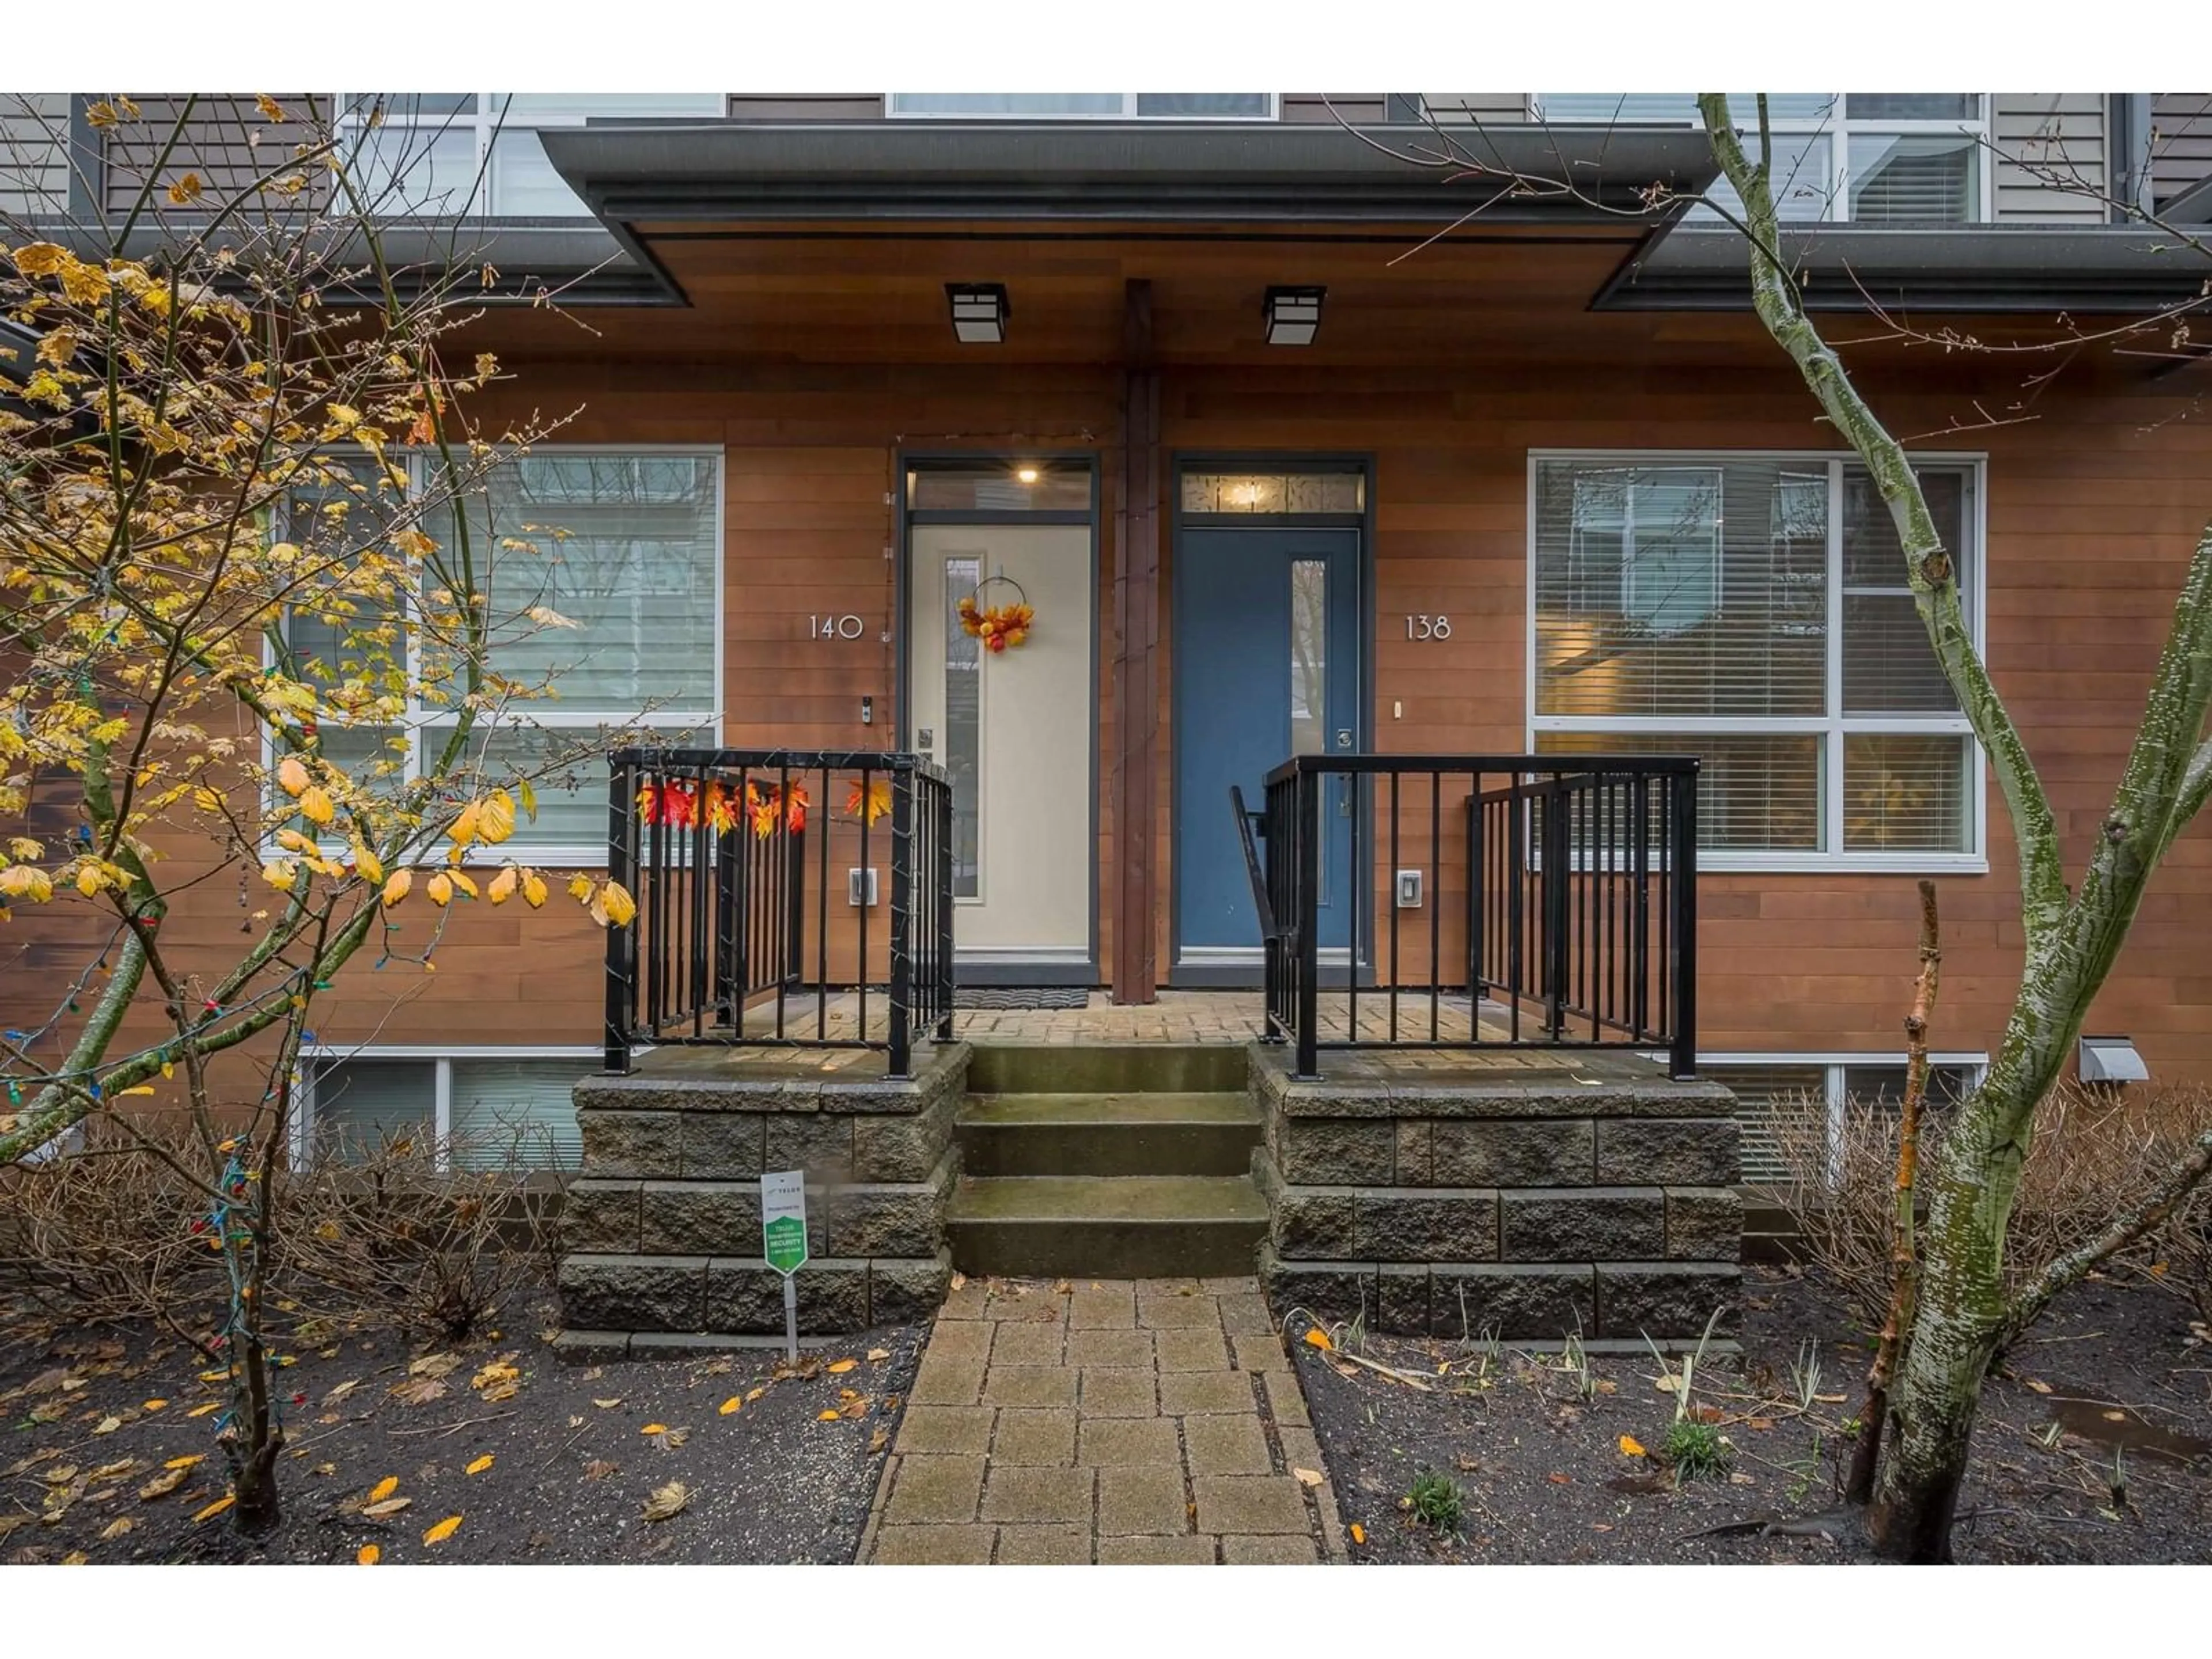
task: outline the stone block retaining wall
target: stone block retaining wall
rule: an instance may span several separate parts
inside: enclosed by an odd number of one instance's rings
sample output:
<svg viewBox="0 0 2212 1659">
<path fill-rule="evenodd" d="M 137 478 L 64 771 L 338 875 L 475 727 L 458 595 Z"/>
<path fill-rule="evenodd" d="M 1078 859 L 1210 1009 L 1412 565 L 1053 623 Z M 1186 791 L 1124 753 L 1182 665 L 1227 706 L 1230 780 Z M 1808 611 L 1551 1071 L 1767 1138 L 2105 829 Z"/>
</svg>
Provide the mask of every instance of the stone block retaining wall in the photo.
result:
<svg viewBox="0 0 2212 1659">
<path fill-rule="evenodd" d="M 570 1346 L 581 1352 L 694 1346 L 702 1334 L 775 1334 L 784 1329 L 781 1279 L 763 1260 L 758 1179 L 765 1170 L 805 1170 L 810 1261 L 797 1276 L 799 1330 L 810 1334 L 840 1334 L 928 1316 L 942 1299 L 950 1274 L 943 1215 L 957 1171 L 951 1125 L 965 1087 L 968 1048 L 957 1043 L 918 1054 L 913 1079 L 807 1074 L 802 1068 L 699 1050 L 663 1050 L 646 1056 L 632 1076 L 586 1079 L 575 1088 L 584 1166 L 565 1197 L 557 1283 Z"/>
<path fill-rule="evenodd" d="M 1261 1273 L 1279 1313 L 1296 1305 L 1332 1320 L 1364 1314 L 1370 1328 L 1387 1334 L 1557 1341 L 1571 1334 L 1588 1339 L 1694 1340 L 1717 1307 L 1732 1308 L 1738 1297 L 1742 1221 L 1734 1098 L 1717 1083 L 1674 1081 L 1637 1061 L 1606 1060 L 1598 1083 L 1578 1081 L 1574 1071 L 1461 1073 L 1444 1082 L 1355 1056 L 1332 1057 L 1328 1081 L 1293 1082 L 1281 1048 L 1253 1046 L 1250 1085 L 1267 1121 L 1253 1168 L 1272 1216 Z"/>
</svg>

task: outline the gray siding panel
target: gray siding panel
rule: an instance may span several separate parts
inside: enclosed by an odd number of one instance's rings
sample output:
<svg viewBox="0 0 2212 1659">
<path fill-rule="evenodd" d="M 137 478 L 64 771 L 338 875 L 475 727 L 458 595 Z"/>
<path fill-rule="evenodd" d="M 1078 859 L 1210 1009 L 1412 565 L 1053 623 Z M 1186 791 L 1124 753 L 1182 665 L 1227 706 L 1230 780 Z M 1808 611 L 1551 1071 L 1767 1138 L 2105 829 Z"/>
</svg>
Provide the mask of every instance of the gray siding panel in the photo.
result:
<svg viewBox="0 0 2212 1659">
<path fill-rule="evenodd" d="M 204 203 L 221 203 L 261 177 L 281 170 L 295 145 L 316 137 L 306 117 L 311 107 L 315 117 L 328 120 L 331 104 L 327 94 L 272 94 L 293 119 L 274 125 L 259 112 L 254 94 L 200 94 L 185 119 L 187 94 L 131 94 L 142 114 L 108 130 L 106 195 L 109 211 L 128 211 L 180 119 L 185 127 L 156 180 L 155 206 L 162 205 L 161 191 L 188 172 L 198 173 L 204 186 Z M 326 166 L 306 167 L 311 192 L 326 191 L 329 176 Z"/>
<path fill-rule="evenodd" d="M 1360 125 L 1381 124 L 1387 118 L 1387 94 L 1281 94 L 1280 118 L 1284 121 L 1340 121 Z"/>
<path fill-rule="evenodd" d="M 2161 205 L 2212 174 L 2212 93 L 2154 94 L 2152 118 L 2151 175 L 2154 200 Z"/>
<path fill-rule="evenodd" d="M 1531 94 L 1526 93 L 1499 94 L 1420 94 L 1428 118 L 1441 124 L 1521 124 L 1528 121 Z"/>
<path fill-rule="evenodd" d="M 68 125 L 69 94 L 9 94 L 0 96 L 0 213 L 26 216 L 63 216 L 69 204 Z"/>
<path fill-rule="evenodd" d="M 885 94 L 728 94 L 727 113 L 732 119 L 761 122 L 826 121 L 870 121 L 884 118 Z"/>
<path fill-rule="evenodd" d="M 1994 151 L 1994 217 L 2002 222 L 2100 223 L 2109 218 L 2109 180 L 2106 97 L 2100 94 L 1991 94 L 1991 140 Z"/>
</svg>

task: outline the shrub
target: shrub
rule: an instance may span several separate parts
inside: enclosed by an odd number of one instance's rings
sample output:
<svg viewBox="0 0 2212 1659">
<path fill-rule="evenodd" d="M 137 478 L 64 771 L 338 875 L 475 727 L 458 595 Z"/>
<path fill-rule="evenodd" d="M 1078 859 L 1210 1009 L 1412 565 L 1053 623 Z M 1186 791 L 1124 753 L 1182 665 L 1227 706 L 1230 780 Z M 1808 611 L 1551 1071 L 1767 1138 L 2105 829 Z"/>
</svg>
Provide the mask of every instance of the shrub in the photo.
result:
<svg viewBox="0 0 2212 1659">
<path fill-rule="evenodd" d="M 1420 1522 L 1440 1533 L 1456 1533 L 1461 1526 L 1464 1506 L 1464 1493 L 1458 1483 L 1439 1471 L 1429 1470 L 1419 1474 L 1401 1504 Z"/>
<path fill-rule="evenodd" d="M 2114 1093 L 2069 1083 L 2051 1091 L 2039 1109 L 2007 1239 L 2002 1270 L 2008 1290 L 2035 1277 L 2053 1260 L 2093 1240 L 2160 1181 L 2212 1122 L 2212 1090 L 2194 1086 L 2140 1088 Z M 1890 1240 L 1899 1121 L 1895 1107 L 1851 1100 L 1832 1118 L 1814 1102 L 1778 1109 L 1772 1127 L 1779 1152 L 1790 1175 L 1784 1198 L 1809 1261 L 1838 1283 L 1854 1313 L 1869 1329 L 1880 1324 L 1888 1299 Z M 2123 1259 L 2140 1267 L 2161 1259 L 2168 1265 L 2159 1279 L 2204 1306 L 2212 1299 L 2212 1194 L 2202 1187 L 2174 1218 Z M 1946 1109 L 1931 1107 L 1923 1116 L 1922 1170 L 1926 1172 L 1940 1149 Z"/>
</svg>

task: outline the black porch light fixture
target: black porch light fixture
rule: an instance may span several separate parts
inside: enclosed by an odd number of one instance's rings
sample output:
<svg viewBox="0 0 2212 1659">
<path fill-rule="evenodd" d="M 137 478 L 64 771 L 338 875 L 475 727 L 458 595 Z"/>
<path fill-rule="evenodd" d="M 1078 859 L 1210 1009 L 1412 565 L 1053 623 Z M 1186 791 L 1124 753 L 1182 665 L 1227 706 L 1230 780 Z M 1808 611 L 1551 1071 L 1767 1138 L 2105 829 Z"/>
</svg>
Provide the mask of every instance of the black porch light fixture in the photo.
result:
<svg viewBox="0 0 2212 1659">
<path fill-rule="evenodd" d="M 1273 346 L 1304 346 L 1312 343 L 1316 335 L 1326 289 L 1320 286 L 1270 286 L 1265 294 L 1264 313 L 1267 342 Z"/>
<path fill-rule="evenodd" d="M 1004 284 L 948 283 L 946 290 L 955 335 L 963 343 L 999 343 L 1003 342 L 1010 308 Z"/>
</svg>

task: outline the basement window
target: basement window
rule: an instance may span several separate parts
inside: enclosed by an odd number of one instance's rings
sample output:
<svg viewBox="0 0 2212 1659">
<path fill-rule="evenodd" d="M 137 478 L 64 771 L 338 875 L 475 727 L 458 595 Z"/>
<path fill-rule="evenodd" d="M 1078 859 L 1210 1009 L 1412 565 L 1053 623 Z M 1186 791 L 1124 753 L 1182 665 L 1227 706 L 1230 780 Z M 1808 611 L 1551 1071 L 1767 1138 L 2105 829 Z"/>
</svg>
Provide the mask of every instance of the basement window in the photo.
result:
<svg viewBox="0 0 2212 1659">
<path fill-rule="evenodd" d="M 325 1157 L 358 1164 L 400 1142 L 432 1153 L 440 1170 L 487 1171 L 574 1169 L 580 1164 L 580 1137 L 571 1095 L 574 1084 L 602 1069 L 598 1050 L 484 1050 L 433 1057 L 409 1051 L 366 1050 L 304 1059 L 294 1149 L 298 1162 Z"/>
</svg>

